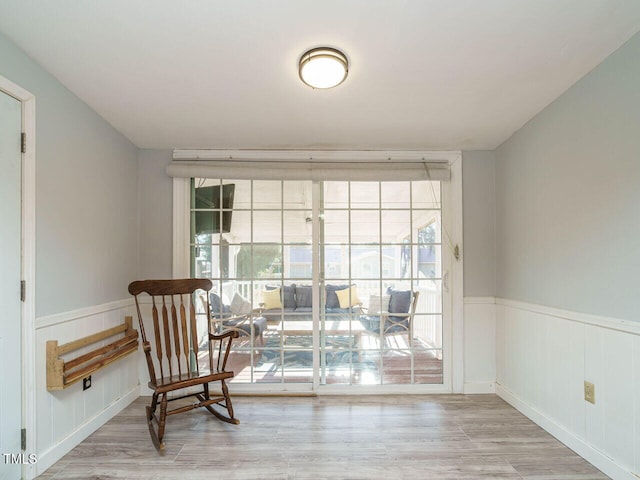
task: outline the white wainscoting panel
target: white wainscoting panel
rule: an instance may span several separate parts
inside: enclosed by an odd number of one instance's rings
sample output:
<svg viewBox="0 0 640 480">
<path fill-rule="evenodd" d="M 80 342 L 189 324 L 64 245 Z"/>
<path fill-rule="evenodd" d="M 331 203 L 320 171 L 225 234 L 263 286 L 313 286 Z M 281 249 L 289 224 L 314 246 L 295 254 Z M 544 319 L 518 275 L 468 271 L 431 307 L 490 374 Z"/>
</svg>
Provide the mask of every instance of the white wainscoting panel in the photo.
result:
<svg viewBox="0 0 640 480">
<path fill-rule="evenodd" d="M 36 445 L 38 458 L 37 475 L 48 468 L 89 435 L 139 396 L 138 355 L 132 354 L 92 374 L 92 385 L 87 391 L 82 391 L 82 381 L 63 390 L 50 392 L 46 389 L 46 341 L 57 339 L 60 345 L 121 324 L 125 316 L 134 314 L 131 301 L 127 300 L 101 305 L 94 307 L 36 319 Z M 101 345 L 97 343 L 71 353 L 69 359 L 91 351 Z M 104 340 L 103 345 L 111 340 Z"/>
<path fill-rule="evenodd" d="M 496 299 L 496 327 L 497 391 L 499 395 L 613 478 L 637 479 L 640 475 L 640 322 L 603 318 L 502 299 Z M 595 405 L 584 401 L 584 380 L 595 384 Z"/>
<path fill-rule="evenodd" d="M 465 297 L 464 302 L 464 394 L 489 393 L 495 393 L 496 367 L 496 358 L 495 297 Z"/>
</svg>

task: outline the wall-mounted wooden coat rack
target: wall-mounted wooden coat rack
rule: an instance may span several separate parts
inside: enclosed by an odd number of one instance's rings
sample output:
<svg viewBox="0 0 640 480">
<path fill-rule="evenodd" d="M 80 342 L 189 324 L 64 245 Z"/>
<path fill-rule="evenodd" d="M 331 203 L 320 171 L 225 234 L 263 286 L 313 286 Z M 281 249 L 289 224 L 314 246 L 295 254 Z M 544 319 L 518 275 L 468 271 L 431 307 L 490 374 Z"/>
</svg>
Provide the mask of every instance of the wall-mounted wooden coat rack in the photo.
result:
<svg viewBox="0 0 640 480">
<path fill-rule="evenodd" d="M 79 381 L 94 372 L 137 350 L 138 346 L 138 331 L 132 328 L 132 316 L 126 316 L 124 324 L 94 334 L 59 346 L 57 340 L 47 341 L 46 347 L 47 361 L 47 390 L 61 390 Z M 124 336 L 106 345 L 79 356 L 71 360 L 65 361 L 60 357 L 66 354 L 122 333 Z"/>
</svg>

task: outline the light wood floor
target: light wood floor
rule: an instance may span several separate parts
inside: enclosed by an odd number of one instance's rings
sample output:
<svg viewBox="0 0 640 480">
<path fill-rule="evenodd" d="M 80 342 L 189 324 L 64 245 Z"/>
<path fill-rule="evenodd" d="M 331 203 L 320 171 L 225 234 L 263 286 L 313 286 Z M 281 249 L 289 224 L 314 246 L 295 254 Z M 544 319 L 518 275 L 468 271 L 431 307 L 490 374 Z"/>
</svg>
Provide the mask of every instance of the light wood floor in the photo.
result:
<svg viewBox="0 0 640 480">
<path fill-rule="evenodd" d="M 167 423 L 166 454 L 160 457 L 150 441 L 144 415 L 144 407 L 149 397 L 141 397 L 78 446 L 37 479 L 47 479 L 159 479 L 386 479 L 484 479 L 495 478 L 553 480 L 608 478 L 495 395 L 436 395 L 416 396 L 234 397 L 234 407 L 241 424 L 236 426 L 220 422 L 203 409 L 170 417 Z"/>
</svg>

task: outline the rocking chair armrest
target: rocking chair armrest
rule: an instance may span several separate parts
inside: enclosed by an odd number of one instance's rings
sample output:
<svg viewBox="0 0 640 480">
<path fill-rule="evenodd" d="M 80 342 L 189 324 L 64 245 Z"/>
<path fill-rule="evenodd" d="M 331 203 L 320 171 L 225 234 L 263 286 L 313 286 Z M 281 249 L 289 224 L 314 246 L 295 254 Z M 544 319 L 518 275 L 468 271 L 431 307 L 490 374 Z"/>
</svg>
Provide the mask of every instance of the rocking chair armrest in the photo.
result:
<svg viewBox="0 0 640 480">
<path fill-rule="evenodd" d="M 218 352 L 217 359 L 217 371 L 222 372 L 226 370 L 226 366 L 229 356 L 233 339 L 238 338 L 239 336 L 239 332 L 235 330 L 228 330 L 223 333 L 218 335 L 217 334 L 209 333 L 209 341 L 219 341 L 217 348 Z M 228 338 L 226 342 L 222 341 Z"/>
<path fill-rule="evenodd" d="M 222 340 L 228 337 L 238 338 L 239 334 L 238 331 L 234 330 L 228 330 L 221 334 L 217 334 L 209 333 L 209 339 L 212 340 Z"/>
</svg>

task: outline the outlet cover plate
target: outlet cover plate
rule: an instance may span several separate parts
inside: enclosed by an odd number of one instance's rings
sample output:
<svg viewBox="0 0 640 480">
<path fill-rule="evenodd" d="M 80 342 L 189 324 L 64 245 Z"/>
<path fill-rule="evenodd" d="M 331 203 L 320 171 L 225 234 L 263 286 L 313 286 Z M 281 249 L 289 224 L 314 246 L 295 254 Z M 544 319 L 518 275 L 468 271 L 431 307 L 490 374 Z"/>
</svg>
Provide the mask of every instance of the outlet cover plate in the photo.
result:
<svg viewBox="0 0 640 480">
<path fill-rule="evenodd" d="M 585 381 L 584 384 L 584 397 L 585 401 L 595 404 L 595 387 L 593 383 Z"/>
</svg>

